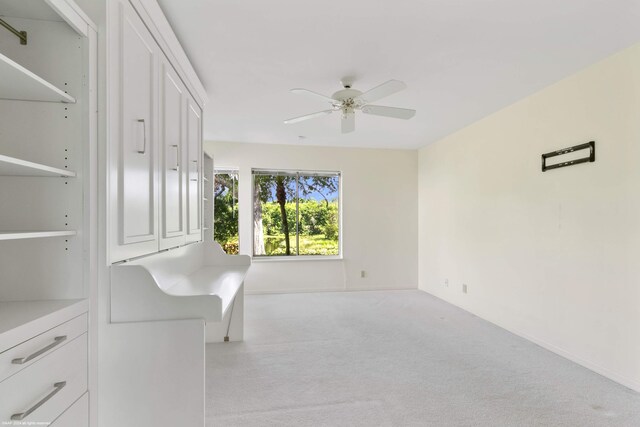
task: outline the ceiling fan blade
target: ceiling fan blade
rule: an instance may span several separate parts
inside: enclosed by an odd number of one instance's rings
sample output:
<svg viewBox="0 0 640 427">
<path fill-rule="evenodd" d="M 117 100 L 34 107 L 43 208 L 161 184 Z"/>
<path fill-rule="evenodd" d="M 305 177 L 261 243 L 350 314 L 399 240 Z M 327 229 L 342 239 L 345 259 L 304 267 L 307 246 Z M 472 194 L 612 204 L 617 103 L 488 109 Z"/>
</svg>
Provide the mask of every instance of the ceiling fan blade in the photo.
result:
<svg viewBox="0 0 640 427">
<path fill-rule="evenodd" d="M 290 124 L 299 122 L 310 119 L 327 115 L 333 112 L 335 110 L 326 110 L 318 112 L 309 114 L 293 118 L 285 120 L 284 123 L 286 124 Z"/>
<path fill-rule="evenodd" d="M 329 102 L 332 104 L 340 104 L 340 101 L 324 95 L 306 89 L 300 88 L 296 88 L 289 90 L 293 93 L 298 94 L 305 94 L 313 96 L 324 100 L 325 101 Z"/>
<path fill-rule="evenodd" d="M 372 105 L 366 105 L 361 108 L 361 112 L 368 114 L 388 117 L 407 120 L 411 118 L 415 115 L 416 111 L 411 109 L 384 106 Z"/>
<path fill-rule="evenodd" d="M 356 97 L 355 100 L 359 101 L 363 104 L 367 104 L 388 96 L 400 91 L 406 88 L 406 84 L 404 82 L 396 80 L 390 80 Z"/>
<path fill-rule="evenodd" d="M 355 131 L 355 115 L 352 111 L 352 113 L 348 113 L 343 115 L 341 123 L 341 130 L 343 134 L 348 133 Z"/>
</svg>

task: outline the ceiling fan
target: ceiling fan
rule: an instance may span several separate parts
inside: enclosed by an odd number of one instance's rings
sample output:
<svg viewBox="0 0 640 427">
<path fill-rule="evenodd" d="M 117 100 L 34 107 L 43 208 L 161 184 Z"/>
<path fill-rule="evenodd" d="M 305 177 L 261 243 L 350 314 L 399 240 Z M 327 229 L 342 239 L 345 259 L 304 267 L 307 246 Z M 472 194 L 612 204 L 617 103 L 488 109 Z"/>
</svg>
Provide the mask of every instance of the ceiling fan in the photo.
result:
<svg viewBox="0 0 640 427">
<path fill-rule="evenodd" d="M 359 110 L 366 114 L 368 114 L 407 120 L 411 118 L 415 115 L 416 111 L 411 109 L 375 105 L 371 105 L 371 103 L 400 91 L 406 88 L 406 84 L 397 80 L 390 80 L 365 92 L 364 93 L 351 87 L 351 83 L 343 80 L 341 83 L 343 85 L 343 89 L 336 92 L 330 97 L 305 89 L 297 88 L 290 91 L 297 94 L 307 94 L 326 101 L 331 105 L 330 109 L 325 110 L 289 119 L 284 121 L 285 124 L 290 124 L 330 114 L 337 110 L 342 112 L 341 128 L 342 133 L 349 133 L 355 131 L 355 112 Z"/>
</svg>

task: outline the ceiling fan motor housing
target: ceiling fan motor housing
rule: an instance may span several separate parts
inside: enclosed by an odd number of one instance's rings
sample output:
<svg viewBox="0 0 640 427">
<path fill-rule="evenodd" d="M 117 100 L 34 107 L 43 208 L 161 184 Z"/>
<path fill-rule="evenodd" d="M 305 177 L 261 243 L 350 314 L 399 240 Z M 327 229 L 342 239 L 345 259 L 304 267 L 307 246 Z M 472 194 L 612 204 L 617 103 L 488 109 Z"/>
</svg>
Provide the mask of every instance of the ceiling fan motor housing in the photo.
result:
<svg viewBox="0 0 640 427">
<path fill-rule="evenodd" d="M 353 97 L 354 98 L 362 94 L 362 92 L 355 89 L 347 88 L 346 88 L 336 92 L 332 95 L 332 98 L 336 100 L 343 101 L 350 99 L 353 101 Z"/>
<path fill-rule="evenodd" d="M 345 117 L 349 114 L 354 114 L 354 110 L 360 107 L 354 98 L 362 94 L 362 92 L 354 89 L 346 88 L 334 93 L 332 96 L 332 98 L 339 102 L 337 104 Z"/>
</svg>

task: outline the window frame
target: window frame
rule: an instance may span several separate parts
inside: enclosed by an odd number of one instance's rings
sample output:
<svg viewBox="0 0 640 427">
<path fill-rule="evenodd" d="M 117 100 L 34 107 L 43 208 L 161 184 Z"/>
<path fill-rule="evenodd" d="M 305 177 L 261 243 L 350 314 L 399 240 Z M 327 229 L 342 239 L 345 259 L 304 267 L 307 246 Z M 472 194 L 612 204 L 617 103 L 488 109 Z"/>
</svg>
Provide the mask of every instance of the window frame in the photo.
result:
<svg viewBox="0 0 640 427">
<path fill-rule="evenodd" d="M 251 253 L 252 261 L 265 262 L 302 261 L 321 261 L 342 260 L 343 256 L 342 243 L 343 243 L 342 214 L 342 193 L 343 177 L 341 171 L 319 170 L 285 169 L 259 168 L 251 168 Z M 295 230 L 296 230 L 296 254 L 288 256 L 286 255 L 256 255 L 254 250 L 255 236 L 255 227 L 254 208 L 253 204 L 255 199 L 255 176 L 260 174 L 276 176 L 280 175 L 287 176 L 326 176 L 337 176 L 338 180 L 338 254 L 334 255 L 300 255 L 299 252 L 299 191 L 297 190 Z M 296 179 L 296 187 L 299 182 Z"/>
</svg>

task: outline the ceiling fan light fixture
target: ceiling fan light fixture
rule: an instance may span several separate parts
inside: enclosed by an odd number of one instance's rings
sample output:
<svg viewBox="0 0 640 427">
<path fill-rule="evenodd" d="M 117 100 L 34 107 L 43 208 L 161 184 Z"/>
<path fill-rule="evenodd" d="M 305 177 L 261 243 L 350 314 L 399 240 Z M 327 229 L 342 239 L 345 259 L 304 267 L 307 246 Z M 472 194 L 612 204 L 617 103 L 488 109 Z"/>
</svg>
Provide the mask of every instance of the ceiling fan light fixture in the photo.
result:
<svg viewBox="0 0 640 427">
<path fill-rule="evenodd" d="M 374 115 L 406 120 L 412 118 L 416 111 L 410 109 L 373 105 L 368 105 L 372 102 L 393 94 L 406 88 L 406 83 L 396 80 L 390 80 L 363 93 L 351 87 L 351 82 L 344 79 L 341 82 L 343 89 L 336 92 L 330 97 L 302 88 L 291 89 L 291 93 L 310 95 L 323 100 L 331 104 L 331 109 L 309 114 L 283 121 L 286 124 L 290 124 L 329 114 L 334 111 L 340 110 L 342 114 L 341 127 L 342 133 L 349 133 L 355 131 L 355 111 L 360 110 L 366 114 Z"/>
</svg>

